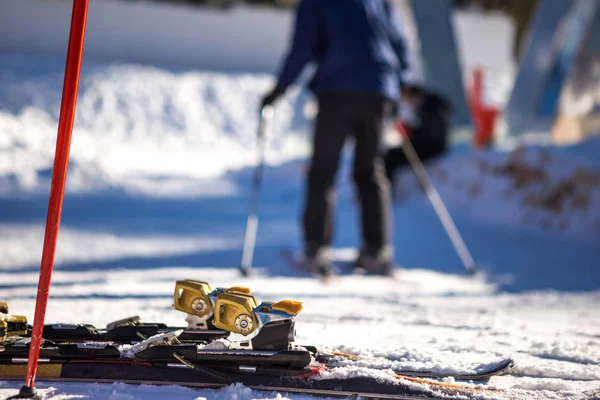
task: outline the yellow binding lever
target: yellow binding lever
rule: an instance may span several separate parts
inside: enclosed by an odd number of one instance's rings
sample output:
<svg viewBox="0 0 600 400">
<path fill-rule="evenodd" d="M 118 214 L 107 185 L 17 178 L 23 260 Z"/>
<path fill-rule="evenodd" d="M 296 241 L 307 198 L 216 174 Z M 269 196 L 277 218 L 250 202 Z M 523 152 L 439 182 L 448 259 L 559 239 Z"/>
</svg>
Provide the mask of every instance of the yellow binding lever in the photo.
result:
<svg viewBox="0 0 600 400">
<path fill-rule="evenodd" d="M 283 300 L 278 302 L 277 302 L 272 305 L 272 309 L 278 311 L 282 311 L 287 313 L 293 316 L 297 315 L 303 308 L 303 303 L 298 301 L 288 300 Z"/>
<path fill-rule="evenodd" d="M 14 315 L 9 315 L 4 313 L 0 315 L 0 339 L 5 340 L 7 337 L 27 335 L 27 320 L 26 316 Z"/>
<path fill-rule="evenodd" d="M 251 294 L 251 290 L 249 288 L 238 286 L 234 286 L 227 289 L 224 289 L 224 292 L 227 293 L 241 293 L 250 295 Z"/>
<path fill-rule="evenodd" d="M 21 336 L 27 334 L 27 317 L 18 315 L 11 315 L 6 321 L 10 328 L 12 324 L 12 328 L 9 330 L 8 335 L 9 337 L 14 336 Z"/>
<path fill-rule="evenodd" d="M 0 320 L 0 344 L 6 340 L 7 336 L 7 326 L 6 322 Z"/>
<path fill-rule="evenodd" d="M 3 314 L 7 314 L 9 313 L 9 309 L 8 304 L 7 302 L 0 302 L 0 313 Z"/>
<path fill-rule="evenodd" d="M 206 282 L 191 280 L 183 280 L 178 282 L 177 280 L 174 295 L 174 308 L 188 314 L 203 317 L 212 315 L 213 311 L 213 306 L 211 301 L 209 295 L 213 290 L 211 286 Z"/>
<path fill-rule="evenodd" d="M 239 293 L 217 293 L 217 298 L 215 308 L 218 312 L 215 312 L 214 321 L 215 327 L 246 336 L 250 335 L 259 327 L 258 321 L 253 311 L 258 305 L 254 296 L 237 292 Z"/>
</svg>

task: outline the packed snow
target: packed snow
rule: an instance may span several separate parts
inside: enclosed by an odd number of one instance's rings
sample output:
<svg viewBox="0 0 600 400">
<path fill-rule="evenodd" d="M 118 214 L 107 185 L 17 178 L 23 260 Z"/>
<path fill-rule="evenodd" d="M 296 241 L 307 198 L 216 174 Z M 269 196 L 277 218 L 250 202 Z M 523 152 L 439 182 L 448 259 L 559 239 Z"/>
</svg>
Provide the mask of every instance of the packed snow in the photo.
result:
<svg viewBox="0 0 600 400">
<path fill-rule="evenodd" d="M 509 374 L 492 378 L 487 385 L 471 387 L 464 396 L 483 399 L 600 399 L 600 250 L 597 245 L 600 234 L 600 140 L 592 139 L 573 147 L 555 147 L 543 141 L 475 153 L 466 145 L 457 145 L 448 156 L 427 164 L 433 179 L 483 273 L 468 278 L 441 225 L 409 169 L 399 175 L 394 212 L 394 245 L 399 269 L 393 279 L 348 275 L 343 265 L 355 257 L 358 240 L 356 201 L 349 176 L 349 152 L 344 158 L 339 177 L 337 233 L 334 248 L 340 274 L 329 285 L 291 269 L 280 256 L 281 249 L 300 249 L 299 221 L 314 104 L 308 93 L 295 89 L 277 106 L 274 128 L 268 139 L 266 168 L 260 207 L 259 235 L 255 257 L 257 276 L 242 279 L 236 268 L 240 261 L 255 148 L 259 96 L 274 82 L 269 75 L 177 70 L 85 59 L 47 323 L 87 322 L 99 326 L 132 315 L 181 327 L 185 316 L 171 307 L 174 281 L 187 278 L 205 280 L 216 286 L 248 285 L 259 300 L 295 299 L 303 302 L 305 308 L 297 318 L 298 343 L 361 356 L 359 364 L 349 368 L 342 362 L 320 378 L 372 375 L 391 380 L 389 374 L 373 368 L 401 368 L 467 374 L 511 356 L 516 362 Z M 12 312 L 33 317 L 60 100 L 64 59 L 2 52 L 0 62 L 0 300 L 9 302 Z M 89 398 L 118 400 L 178 398 L 185 399 L 305 399 L 309 396 L 255 391 L 237 384 L 220 390 L 196 390 L 182 387 L 114 384 L 74 384 L 38 381 L 47 399 Z M 0 399 L 17 393 L 22 381 L 0 381 Z M 440 395 L 436 388 L 400 381 L 429 395 Z M 502 97 L 505 75 L 499 74 L 493 96 Z"/>
</svg>

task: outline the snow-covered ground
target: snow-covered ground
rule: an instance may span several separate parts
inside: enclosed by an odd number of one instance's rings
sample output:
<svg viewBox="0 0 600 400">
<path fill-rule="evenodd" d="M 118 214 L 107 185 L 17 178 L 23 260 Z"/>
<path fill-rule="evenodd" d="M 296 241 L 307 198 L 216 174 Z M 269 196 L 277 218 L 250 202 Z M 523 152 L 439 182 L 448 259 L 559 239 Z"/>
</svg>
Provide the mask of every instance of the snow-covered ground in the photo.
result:
<svg viewBox="0 0 600 400">
<path fill-rule="evenodd" d="M 469 372 L 481 362 L 494 362 L 508 355 L 515 358 L 515 368 L 510 376 L 493 378 L 489 383 L 493 388 L 510 389 L 509 394 L 498 394 L 498 398 L 583 398 L 600 382 L 600 348 L 598 339 L 600 320 L 596 311 L 600 298 L 600 293 L 527 292 L 516 294 L 498 293 L 490 282 L 420 269 L 401 271 L 395 280 L 345 276 L 327 287 L 311 278 L 272 276 L 242 280 L 233 269 L 164 268 L 74 272 L 57 272 L 47 317 L 49 321 L 92 321 L 97 325 L 103 325 L 116 318 L 138 314 L 148 320 L 180 325 L 185 315 L 171 309 L 173 284 L 174 279 L 190 277 L 205 279 L 218 285 L 244 284 L 250 286 L 258 297 L 264 299 L 293 298 L 304 302 L 305 308 L 298 317 L 298 343 L 312 343 L 324 348 L 370 356 L 385 356 L 393 360 L 388 366 L 445 371 Z M 169 388 L 153 389 L 121 385 L 94 385 L 90 388 L 79 385 L 49 384 L 40 383 L 41 387 L 54 386 L 56 395 L 82 395 L 94 398 L 144 398 L 148 395 L 188 398 L 213 397 L 213 392 Z M 0 273 L 3 289 L 14 311 L 33 310 L 37 276 L 33 273 Z M 274 398 L 276 394 L 242 393 L 240 398 Z M 0 383 L 5 388 L 18 388 L 18 383 Z"/>
<path fill-rule="evenodd" d="M 298 342 L 368 356 L 387 356 L 392 366 L 464 372 L 509 355 L 516 363 L 510 375 L 492 378 L 488 386 L 498 390 L 473 393 L 478 398 L 588 399 L 599 395 L 600 377 L 600 248 L 599 139 L 571 147 L 556 148 L 538 143 L 515 152 L 508 150 L 475 154 L 460 146 L 447 157 L 431 164 L 430 172 L 484 275 L 469 279 L 429 204 L 408 171 L 399 178 L 399 199 L 394 210 L 395 252 L 400 268 L 394 279 L 342 275 L 329 286 L 294 271 L 278 256 L 282 248 L 299 249 L 299 221 L 311 115 L 310 102 L 296 102 L 297 91 L 277 106 L 275 129 L 269 138 L 268 161 L 261 200 L 259 234 L 255 259 L 259 276 L 242 280 L 235 268 L 240 261 L 254 151 L 258 97 L 272 84 L 270 76 L 168 70 L 128 64 L 104 64 L 89 59 L 84 68 L 54 277 L 47 322 L 87 322 L 100 326 L 119 318 L 137 314 L 148 320 L 182 324 L 184 315 L 171 309 L 174 280 L 186 278 L 206 280 L 215 285 L 243 285 L 251 287 L 260 300 L 288 298 L 303 301 L 305 308 L 298 317 Z M 62 79 L 62 60 L 14 54 L 0 54 L 0 300 L 9 301 L 13 312 L 32 317 L 43 236 Z M 101 399 L 204 398 L 233 399 L 283 398 L 275 393 L 261 393 L 237 386 L 217 391 L 145 386 L 38 383 L 54 399 L 87 398 Z M 336 246 L 339 259 L 351 260 L 358 241 L 356 207 L 347 156 L 340 171 Z M 22 382 L 0 382 L 0 398 L 16 393 Z"/>
</svg>

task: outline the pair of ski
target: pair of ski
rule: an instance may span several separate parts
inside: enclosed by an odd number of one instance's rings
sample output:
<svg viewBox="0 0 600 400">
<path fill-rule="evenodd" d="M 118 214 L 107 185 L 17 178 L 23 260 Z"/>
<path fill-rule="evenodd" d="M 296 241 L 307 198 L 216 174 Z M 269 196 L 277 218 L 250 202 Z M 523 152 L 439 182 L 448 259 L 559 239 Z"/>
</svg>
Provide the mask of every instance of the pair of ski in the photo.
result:
<svg viewBox="0 0 600 400">
<path fill-rule="evenodd" d="M 295 316 L 302 310 L 302 303 L 291 300 L 259 302 L 246 287 L 213 288 L 206 282 L 194 280 L 176 281 L 174 293 L 174 309 L 186 313 L 187 328 L 176 328 L 158 323 L 143 323 L 138 316 L 116 321 L 102 330 L 88 324 L 62 324 L 46 325 L 43 330 L 44 343 L 41 349 L 38 377 L 47 380 L 90 382 L 109 382 L 175 384 L 200 387 L 218 387 L 237 382 L 258 389 L 339 396 L 352 392 L 366 398 L 404 398 L 423 394 L 412 386 L 405 384 L 409 381 L 423 384 L 423 390 L 437 389 L 446 395 L 475 390 L 464 385 L 449 384 L 430 379 L 450 376 L 462 380 L 483 380 L 509 369 L 513 361 L 508 360 L 478 368 L 475 374 L 436 374 L 432 371 L 393 371 L 388 368 L 365 368 L 361 366 L 362 357 L 339 353 L 318 351 L 314 346 L 295 346 Z M 0 318 L 4 333 L 0 340 L 0 379 L 22 379 L 26 372 L 30 346 L 31 327 L 26 324 L 26 317 L 8 314 L 8 304 L 2 303 Z"/>
<path fill-rule="evenodd" d="M 180 385 L 193 387 L 216 388 L 239 382 L 254 389 L 339 397 L 360 395 L 365 398 L 388 398 L 392 399 L 427 398 L 421 391 L 402 383 L 406 381 L 422 383 L 447 395 L 453 395 L 461 390 L 470 392 L 474 389 L 423 378 L 439 378 L 453 375 L 419 371 L 394 371 L 388 380 L 382 380 L 380 375 L 371 376 L 367 374 L 341 378 L 323 379 L 321 375 L 341 364 L 346 368 L 352 365 L 351 361 L 361 359 L 356 356 L 335 352 L 322 353 L 313 347 L 299 347 L 295 350 L 283 350 L 277 351 L 213 349 L 202 348 L 199 344 L 212 343 L 208 333 L 199 343 L 194 341 L 181 330 L 173 330 L 162 325 L 140 324 L 138 332 L 140 338 L 144 333 L 157 329 L 162 332 L 140 342 L 130 340 L 133 330 L 122 336 L 117 332 L 97 329 L 90 325 L 76 326 L 70 325 L 48 326 L 47 331 L 53 340 L 46 339 L 41 350 L 38 377 L 43 380 L 78 382 L 113 382 Z M 22 378 L 25 374 L 30 339 L 16 337 L 4 343 L 0 358 L 0 379 Z M 504 360 L 487 368 L 480 368 L 476 374 L 454 375 L 456 380 L 484 380 L 509 369 L 512 364 L 512 360 Z M 83 333 L 88 329 L 95 341 L 87 340 Z M 214 331 L 215 337 L 222 337 L 223 332 Z M 61 341 L 61 331 L 67 333 Z M 124 329 L 116 329 L 124 334 Z M 77 342 L 72 341 L 77 336 Z"/>
<path fill-rule="evenodd" d="M 201 349 L 196 351 L 195 356 L 190 354 L 197 344 L 213 343 L 228 336 L 229 332 L 217 329 L 207 330 L 188 330 L 177 327 L 170 327 L 161 323 L 141 323 L 116 326 L 109 329 L 100 329 L 88 324 L 54 324 L 44 326 L 44 339 L 55 346 L 42 348 L 42 359 L 45 355 L 59 355 L 63 361 L 70 358 L 89 359 L 107 359 L 119 355 L 115 350 L 117 345 L 132 345 L 136 343 L 142 343 L 150 337 L 155 343 L 166 338 L 177 338 L 177 344 L 150 347 L 141 354 L 136 354 L 135 361 L 170 362 L 180 362 L 184 359 L 192 363 L 215 364 L 218 359 L 217 369 L 231 369 L 230 365 L 255 365 L 264 361 L 264 365 L 290 368 L 309 365 L 311 355 L 315 361 L 328 367 L 346 367 L 358 364 L 363 360 L 376 360 L 355 355 L 332 351 L 319 351 L 313 346 L 298 346 L 302 351 L 287 350 L 277 351 L 253 350 Z M 392 372 L 399 376 L 437 378 L 450 378 L 467 381 L 482 381 L 506 371 L 512 366 L 512 359 L 503 359 L 498 362 L 482 365 L 473 373 L 438 373 L 431 371 L 397 369 Z M 17 354 L 19 348 L 24 350 L 28 347 L 26 338 L 13 348 L 13 353 L 7 352 L 6 347 L 0 358 L 0 362 L 8 356 L 23 357 L 27 353 Z M 301 368 L 296 372 L 300 375 L 309 374 L 311 371 Z M 185 358 L 174 358 L 173 353 L 184 354 Z M 280 369 L 281 374 L 285 374 L 284 370 Z"/>
</svg>

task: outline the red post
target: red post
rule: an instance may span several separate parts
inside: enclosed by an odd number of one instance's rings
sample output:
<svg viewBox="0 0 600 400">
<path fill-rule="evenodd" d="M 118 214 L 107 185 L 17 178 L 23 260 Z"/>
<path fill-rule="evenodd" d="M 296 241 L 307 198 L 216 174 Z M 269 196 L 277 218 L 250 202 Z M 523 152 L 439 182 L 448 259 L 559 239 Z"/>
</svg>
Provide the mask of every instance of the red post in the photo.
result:
<svg viewBox="0 0 600 400">
<path fill-rule="evenodd" d="M 483 102 L 483 79 L 484 81 L 483 71 L 481 67 L 476 67 L 473 72 L 473 82 L 471 98 L 473 109 L 478 110 L 482 106 Z"/>
<path fill-rule="evenodd" d="M 36 393 L 34 387 L 38 363 L 45 317 L 60 221 L 68 166 L 71 138 L 73 129 L 85 34 L 88 6 L 88 0 L 73 0 L 73 7 L 64 81 L 61 107 L 55 156 L 45 235 L 38 288 L 26 379 L 25 384 L 21 390 L 21 394 L 32 396 Z"/>
<path fill-rule="evenodd" d="M 470 103 L 473 119 L 474 131 L 473 142 L 474 146 L 478 151 L 490 145 L 493 141 L 496 120 L 499 113 L 497 108 L 486 105 L 483 98 L 484 88 L 484 79 L 483 70 L 478 66 L 473 72 L 473 81 L 470 93 Z"/>
<path fill-rule="evenodd" d="M 473 72 L 472 77 L 473 77 L 471 90 L 470 93 L 470 103 L 474 128 L 474 135 L 473 140 L 476 148 L 479 149 L 479 142 L 481 139 L 481 121 L 483 106 L 483 72 L 480 67 L 476 67 Z"/>
</svg>

